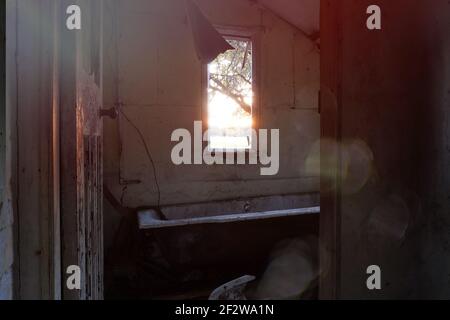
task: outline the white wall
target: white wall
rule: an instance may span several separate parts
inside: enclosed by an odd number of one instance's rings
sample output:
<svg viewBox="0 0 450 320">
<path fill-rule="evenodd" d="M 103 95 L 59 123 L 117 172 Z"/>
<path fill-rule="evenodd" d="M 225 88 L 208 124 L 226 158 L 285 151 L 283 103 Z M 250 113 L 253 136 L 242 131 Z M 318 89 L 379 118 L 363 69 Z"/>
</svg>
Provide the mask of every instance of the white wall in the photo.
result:
<svg viewBox="0 0 450 320">
<path fill-rule="evenodd" d="M 213 24 L 254 28 L 261 28 L 261 88 L 262 107 L 260 113 L 261 128 L 280 128 L 280 170 L 278 175 L 271 177 L 260 176 L 260 166 L 174 166 L 170 158 L 171 150 L 174 145 L 170 140 L 171 132 L 178 128 L 188 128 L 192 133 L 194 121 L 202 119 L 202 67 L 197 57 L 182 0 L 157 1 L 153 0 L 128 1 L 120 0 L 107 2 L 105 29 L 105 105 L 112 105 L 120 100 L 124 105 L 124 111 L 143 133 L 156 164 L 156 169 L 161 187 L 161 204 L 186 203 L 263 195 L 319 192 L 318 174 L 305 170 L 305 161 L 311 151 L 312 146 L 319 138 L 320 129 L 318 107 L 319 69 L 319 52 L 315 45 L 298 30 L 268 11 L 261 9 L 245 0 L 198 0 L 198 5 Z M 115 195 L 125 206 L 136 207 L 156 204 L 157 195 L 151 167 L 143 146 L 135 130 L 122 118 L 119 126 L 117 121 L 105 120 L 105 181 Z M 123 180 L 142 180 L 142 184 L 119 185 L 119 174 Z"/>
</svg>

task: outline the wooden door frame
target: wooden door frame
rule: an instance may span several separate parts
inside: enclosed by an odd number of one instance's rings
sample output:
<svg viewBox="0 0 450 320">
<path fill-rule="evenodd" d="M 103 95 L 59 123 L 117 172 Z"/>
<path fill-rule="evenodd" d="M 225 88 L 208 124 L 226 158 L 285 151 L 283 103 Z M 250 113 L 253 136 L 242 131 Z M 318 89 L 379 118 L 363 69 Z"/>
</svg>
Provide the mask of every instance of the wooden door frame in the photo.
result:
<svg viewBox="0 0 450 320">
<path fill-rule="evenodd" d="M 8 167 L 9 183 L 11 190 L 12 210 L 14 214 L 14 263 L 13 267 L 14 277 L 14 299 L 60 299 L 61 295 L 60 245 L 59 234 L 59 212 L 58 201 L 59 197 L 58 176 L 58 127 L 54 125 L 59 107 L 58 100 L 57 38 L 51 36 L 57 34 L 59 27 L 57 7 L 59 0 L 42 0 L 25 9 L 29 2 L 7 1 L 8 16 L 7 55 L 6 60 L 7 66 L 8 116 L 7 121 L 9 145 L 8 154 L 10 163 Z M 30 24 L 30 11 L 33 15 L 33 25 Z M 34 101 L 26 100 L 33 96 Z M 30 142 L 30 133 L 34 135 Z M 28 188 L 32 183 L 34 188 Z"/>
<path fill-rule="evenodd" d="M 341 217 L 340 206 L 341 200 L 340 183 L 341 152 L 340 154 L 341 136 L 342 86 L 342 0 L 321 0 L 320 19 L 321 45 L 320 70 L 321 76 L 320 103 L 321 125 L 321 140 L 331 141 L 331 146 L 322 144 L 321 158 L 327 157 L 327 161 L 321 161 L 321 172 L 326 174 L 321 174 L 320 193 L 321 212 L 320 217 L 320 266 L 321 274 L 319 286 L 319 293 L 320 299 L 338 299 L 340 291 L 340 277 Z"/>
<path fill-rule="evenodd" d="M 61 256 L 62 260 L 61 267 L 61 272 L 64 276 L 66 268 L 71 265 L 78 265 L 77 242 L 77 217 L 76 213 L 77 203 L 77 158 L 75 142 L 77 133 L 76 126 L 76 114 L 77 92 L 76 82 L 77 60 L 77 50 L 76 31 L 71 31 L 66 28 L 61 27 L 60 40 L 60 73 L 59 78 L 60 100 L 60 116 L 59 121 L 60 129 L 59 133 L 60 141 L 60 195 L 61 217 Z M 76 291 L 68 290 L 67 286 L 63 286 L 62 291 L 62 298 L 75 300 L 79 299 L 79 295 Z M 61 26 L 65 25 L 64 9 L 76 1 L 61 0 L 60 17 L 59 22 Z"/>
<path fill-rule="evenodd" d="M 61 59 L 60 54 L 61 46 L 60 23 L 61 7 L 60 1 L 53 1 L 53 34 L 54 40 L 53 47 L 53 63 L 52 86 L 53 91 L 52 102 L 53 106 L 52 119 L 52 147 L 53 151 L 52 158 L 52 168 L 53 190 L 55 191 L 53 194 L 53 223 L 52 238 L 53 244 L 51 276 L 53 283 L 52 282 L 53 298 L 56 300 L 62 300 L 62 281 L 63 277 L 62 273 L 61 240 L 61 212 L 60 181 L 61 177 L 60 164 L 60 65 Z"/>
<path fill-rule="evenodd" d="M 8 149 L 11 154 L 11 182 L 12 204 L 14 215 L 14 298 L 19 299 L 80 299 L 80 294 L 75 291 L 68 291 L 65 284 L 67 266 L 77 264 L 78 256 L 76 244 L 78 239 L 76 214 L 77 198 L 77 152 L 73 145 L 77 132 L 77 67 L 79 52 L 77 41 L 81 31 L 71 31 L 66 28 L 66 7 L 83 1 L 89 5 L 91 0 L 72 1 L 68 0 L 8 1 L 8 46 L 7 50 L 8 92 L 8 123 L 12 142 Z"/>
<path fill-rule="evenodd" d="M 81 185 L 80 174 L 83 170 L 80 158 L 84 160 L 84 154 L 80 154 L 79 145 L 83 139 L 84 132 L 80 129 L 79 110 L 80 98 L 79 94 L 81 77 L 80 70 L 83 66 L 83 59 L 82 32 L 90 32 L 82 26 L 88 22 L 83 17 L 89 17 L 86 11 L 95 3 L 90 0 L 61 0 L 61 13 L 70 5 L 79 5 L 82 9 L 82 25 L 81 30 L 69 30 L 65 27 L 61 28 L 60 60 L 60 118 L 60 188 L 62 263 L 62 272 L 64 279 L 68 276 L 65 273 L 66 268 L 73 265 L 81 267 L 81 290 L 70 290 L 63 282 L 62 295 L 64 300 L 96 299 L 103 298 L 95 294 L 92 298 L 86 293 L 85 286 L 88 280 L 83 277 L 87 274 L 87 265 L 77 265 L 86 260 L 86 252 L 80 252 L 79 244 L 86 241 L 86 235 L 79 231 L 84 229 L 85 220 L 80 212 L 84 210 L 79 200 Z M 102 31 L 99 30 L 100 38 L 98 55 L 102 56 Z M 101 93 L 101 84 L 102 62 L 98 67 L 100 86 Z M 61 26 L 65 26 L 67 14 L 62 14 Z M 103 287 L 102 281 L 98 281 L 98 285 L 102 287 L 99 291 L 102 292 Z M 102 237 L 103 230 L 101 225 L 99 231 Z M 100 7 L 102 7 L 102 0 L 95 0 L 100 2 Z M 101 18 L 98 25 L 102 26 Z M 102 9 L 98 13 L 102 16 Z M 102 268 L 102 262 L 98 268 Z"/>
</svg>

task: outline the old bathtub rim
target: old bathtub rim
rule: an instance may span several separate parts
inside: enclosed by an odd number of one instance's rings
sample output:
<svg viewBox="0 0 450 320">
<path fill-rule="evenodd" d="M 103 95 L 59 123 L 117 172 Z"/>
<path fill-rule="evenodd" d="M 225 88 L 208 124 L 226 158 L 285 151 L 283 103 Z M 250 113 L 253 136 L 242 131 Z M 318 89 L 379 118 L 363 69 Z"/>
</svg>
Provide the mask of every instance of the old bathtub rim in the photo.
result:
<svg viewBox="0 0 450 320">
<path fill-rule="evenodd" d="M 233 214 L 216 216 L 202 217 L 189 218 L 169 220 L 161 220 L 155 210 L 151 209 L 138 212 L 139 229 L 143 230 L 154 229 L 169 228 L 192 225 L 215 224 L 219 224 L 241 222 L 248 221 L 263 220 L 284 217 L 288 217 L 306 215 L 320 214 L 320 206 L 316 206 L 314 207 L 310 207 L 289 209 L 268 211 Z"/>
</svg>

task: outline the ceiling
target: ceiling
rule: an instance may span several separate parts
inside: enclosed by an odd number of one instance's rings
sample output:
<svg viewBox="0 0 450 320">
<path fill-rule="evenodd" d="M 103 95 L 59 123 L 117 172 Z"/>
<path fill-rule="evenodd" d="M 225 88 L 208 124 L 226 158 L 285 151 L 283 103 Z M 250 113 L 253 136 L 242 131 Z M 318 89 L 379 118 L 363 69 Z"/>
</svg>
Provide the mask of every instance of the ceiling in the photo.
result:
<svg viewBox="0 0 450 320">
<path fill-rule="evenodd" d="M 287 21 L 296 26 L 307 34 L 312 35 L 319 31 L 320 21 L 319 19 L 320 15 L 320 0 L 258 0 L 257 2 L 269 9 Z"/>
</svg>

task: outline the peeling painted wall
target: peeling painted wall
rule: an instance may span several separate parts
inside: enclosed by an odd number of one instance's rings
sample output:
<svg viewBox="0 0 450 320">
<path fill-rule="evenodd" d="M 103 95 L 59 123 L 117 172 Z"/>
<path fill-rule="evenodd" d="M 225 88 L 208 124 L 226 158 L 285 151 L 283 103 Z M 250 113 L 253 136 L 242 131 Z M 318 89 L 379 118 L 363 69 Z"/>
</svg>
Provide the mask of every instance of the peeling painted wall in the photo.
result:
<svg viewBox="0 0 450 320">
<path fill-rule="evenodd" d="M 298 30 L 269 11 L 261 9 L 247 0 L 202 0 L 196 1 L 200 8 L 213 24 L 261 29 L 261 66 L 260 71 L 262 84 L 261 128 L 280 128 L 280 171 L 277 176 L 265 177 L 259 175 L 260 166 L 174 166 L 170 158 L 171 150 L 174 145 L 170 140 L 171 133 L 178 128 L 186 128 L 192 132 L 194 120 L 202 120 L 202 66 L 197 58 L 182 0 L 156 1 L 107 1 L 105 13 L 105 44 L 104 75 L 105 105 L 113 105 L 119 101 L 124 104 L 123 110 L 142 132 L 154 159 L 161 188 L 161 204 L 189 203 L 265 195 L 319 192 L 319 181 L 317 172 L 307 172 L 305 162 L 319 137 L 320 130 L 318 106 L 319 70 L 319 53 L 317 47 Z M 104 134 L 105 140 L 105 182 L 115 195 L 125 206 L 134 207 L 156 205 L 157 197 L 152 170 L 143 146 L 134 128 L 123 120 L 105 120 Z M 137 184 L 125 185 L 124 181 L 142 180 Z"/>
</svg>

